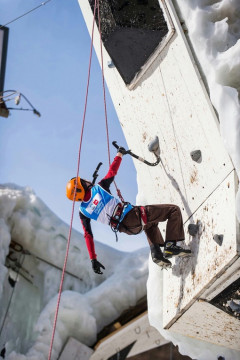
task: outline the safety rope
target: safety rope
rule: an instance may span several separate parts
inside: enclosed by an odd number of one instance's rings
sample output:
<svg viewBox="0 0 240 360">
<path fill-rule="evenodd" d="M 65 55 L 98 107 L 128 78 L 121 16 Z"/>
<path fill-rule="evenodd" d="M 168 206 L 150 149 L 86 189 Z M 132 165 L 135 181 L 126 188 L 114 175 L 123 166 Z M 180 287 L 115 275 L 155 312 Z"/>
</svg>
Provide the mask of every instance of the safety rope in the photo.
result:
<svg viewBox="0 0 240 360">
<path fill-rule="evenodd" d="M 104 103 L 105 121 L 107 140 L 108 154 L 109 166 L 110 164 L 110 152 L 109 137 L 108 122 L 107 113 L 106 98 L 105 81 L 103 63 L 103 56 L 101 32 L 100 10 L 99 7 L 99 0 L 95 0 L 94 6 L 93 19 L 92 31 L 91 38 L 91 43 L 89 61 L 88 73 L 86 93 L 85 99 L 85 103 L 83 116 L 81 133 L 79 149 L 78 153 L 77 172 L 76 179 L 79 175 L 80 163 L 80 159 L 82 143 L 85 122 L 87 106 L 89 86 L 90 81 L 91 67 L 92 59 L 93 41 L 95 20 L 96 12 L 96 7 L 98 12 L 98 22 L 100 38 L 101 56 L 102 79 Z M 60 284 L 55 314 L 52 334 L 49 352 L 48 360 L 51 360 L 54 339 L 60 303 L 63 284 L 64 279 L 64 275 L 66 271 L 66 268 L 69 251 L 73 220 L 76 195 L 77 181 L 74 189 L 74 194 L 73 201 L 71 218 L 66 251 Z M 124 200 L 119 189 L 118 188 L 115 181 L 114 182 L 117 193 L 121 201 L 124 203 Z"/>
<path fill-rule="evenodd" d="M 182 167 L 181 162 L 179 151 L 177 136 L 175 128 L 173 119 L 171 110 L 170 105 L 167 94 L 167 92 L 166 88 L 165 83 L 161 69 L 161 65 L 159 68 L 160 69 L 160 73 L 164 89 L 166 96 L 167 103 L 169 114 L 170 114 L 171 122 L 172 127 L 175 140 L 176 144 L 177 153 L 179 162 L 180 169 L 183 181 L 184 191 L 185 189 L 185 194 L 187 194 L 186 189 L 185 181 L 184 180 L 183 171 Z"/>
<path fill-rule="evenodd" d="M 98 21 L 98 26 L 100 38 L 100 43 L 101 57 L 101 61 L 102 79 L 103 93 L 104 101 L 105 121 L 106 130 L 107 140 L 108 153 L 109 167 L 110 165 L 110 151 L 109 138 L 108 121 L 107 112 L 106 99 L 105 80 L 104 72 L 103 59 L 103 49 L 101 31 L 101 18 L 100 13 L 99 0 L 97 0 Z M 114 179 L 114 183 L 116 190 L 117 194 L 123 204 L 125 202 L 120 190 L 117 186 L 117 185 Z"/>
<path fill-rule="evenodd" d="M 54 322 L 49 352 L 48 356 L 48 360 L 51 360 L 52 351 L 54 339 L 56 328 L 57 319 L 59 310 L 60 303 L 63 284 L 65 271 L 66 269 L 67 262 L 70 244 L 71 235 L 73 222 L 74 210 L 76 195 L 77 182 L 76 182 L 74 190 L 74 194 L 72 207 L 72 211 L 69 231 L 67 245 L 66 253 L 62 273 L 59 290 L 57 302 L 57 305 L 55 313 Z M 93 21 L 92 29 L 91 42 L 89 61 L 88 73 L 86 93 L 85 99 L 85 103 L 83 116 L 81 134 L 78 154 L 77 173 L 76 177 L 80 176 L 79 175 L 80 161 L 80 157 L 82 144 L 83 134 L 85 122 L 87 105 L 89 85 L 90 81 L 91 67 L 92 57 L 93 41 L 94 29 L 96 9 L 96 4 L 97 0 L 95 0 L 94 8 Z"/>
</svg>

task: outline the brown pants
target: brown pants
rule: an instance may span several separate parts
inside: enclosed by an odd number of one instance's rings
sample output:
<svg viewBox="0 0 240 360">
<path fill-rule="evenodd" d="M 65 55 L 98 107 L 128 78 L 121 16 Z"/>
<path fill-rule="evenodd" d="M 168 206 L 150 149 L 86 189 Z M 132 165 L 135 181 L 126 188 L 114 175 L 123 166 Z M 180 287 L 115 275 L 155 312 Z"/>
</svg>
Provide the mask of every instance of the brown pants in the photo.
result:
<svg viewBox="0 0 240 360">
<path fill-rule="evenodd" d="M 135 206 L 125 217 L 119 227 L 119 232 L 123 232 L 130 235 L 135 235 L 139 233 L 142 229 L 145 231 L 149 244 L 149 245 L 156 244 L 164 245 L 164 240 L 158 226 L 158 223 L 161 222 L 167 221 L 166 228 L 166 232 L 165 241 L 179 241 L 184 240 L 185 236 L 184 235 L 183 222 L 181 212 L 179 207 L 175 205 L 167 204 L 160 204 L 158 205 L 149 205 L 145 206 L 147 217 L 147 223 L 142 227 L 140 208 L 140 206 Z"/>
</svg>

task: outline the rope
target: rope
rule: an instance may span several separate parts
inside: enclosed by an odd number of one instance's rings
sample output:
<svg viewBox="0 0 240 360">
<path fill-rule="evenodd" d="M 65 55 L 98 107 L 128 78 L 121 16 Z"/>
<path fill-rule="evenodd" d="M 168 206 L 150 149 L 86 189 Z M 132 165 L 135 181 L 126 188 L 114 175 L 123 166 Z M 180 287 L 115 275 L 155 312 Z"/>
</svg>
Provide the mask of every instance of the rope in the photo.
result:
<svg viewBox="0 0 240 360">
<path fill-rule="evenodd" d="M 72 209 L 71 219 L 68 238 L 66 253 L 64 263 L 60 285 L 57 302 L 56 312 L 55 313 L 53 329 L 52 334 L 50 346 L 48 358 L 48 360 L 51 360 L 51 357 L 54 339 L 59 308 L 61 297 L 63 283 L 65 270 L 66 270 L 67 261 L 69 250 L 71 236 L 73 221 L 74 212 L 74 208 L 76 196 L 76 192 L 77 182 L 76 182 L 74 191 L 74 195 Z M 98 0 L 95 0 L 92 29 L 91 44 L 89 60 L 88 76 L 87 83 L 84 111 L 83 116 L 81 134 L 79 147 L 78 158 L 77 169 L 77 173 L 76 177 L 80 176 L 79 175 L 80 161 L 80 157 L 82 144 L 83 134 L 85 122 L 86 112 L 87 106 L 88 94 L 90 79 L 91 68 L 92 56 L 93 42 L 94 28 L 96 9 L 96 1 Z"/>
<path fill-rule="evenodd" d="M 163 84 L 164 89 L 166 96 L 167 104 L 171 120 L 171 123 L 175 140 L 176 142 L 177 153 L 180 167 L 180 169 L 182 176 L 184 189 L 186 195 L 186 187 L 183 175 L 183 171 L 182 169 L 180 157 L 179 152 L 178 143 L 177 139 L 176 132 L 174 124 L 170 106 L 167 94 L 167 92 L 164 80 L 161 69 L 161 67 L 160 66 L 160 71 L 161 77 Z"/>
<path fill-rule="evenodd" d="M 106 130 L 107 140 L 108 152 L 108 156 L 109 166 L 110 164 L 110 151 L 109 140 L 108 121 L 107 113 L 106 100 L 105 81 L 104 73 L 103 60 L 102 40 L 101 33 L 101 22 L 99 4 L 99 0 L 97 0 L 98 19 L 98 23 L 100 39 L 101 60 L 102 79 L 103 92 L 104 102 L 105 120 Z"/>
<path fill-rule="evenodd" d="M 94 28 L 96 12 L 96 7 L 98 10 L 98 21 L 100 37 L 101 53 L 102 80 L 103 88 L 104 103 L 105 119 L 107 139 L 109 166 L 110 164 L 110 155 L 109 136 L 108 125 L 107 112 L 106 99 L 105 82 L 103 64 L 103 56 L 102 45 L 101 30 L 100 15 L 99 4 L 99 0 L 95 0 L 94 9 L 92 30 L 91 39 L 91 43 L 89 60 L 88 75 L 85 102 L 82 124 L 81 134 L 78 154 L 77 171 L 76 179 L 79 175 L 80 161 L 82 142 L 85 122 L 87 106 L 89 86 L 90 81 L 91 67 L 92 58 L 93 42 Z M 73 201 L 71 218 L 68 238 L 67 245 L 66 253 L 63 267 L 58 296 L 56 309 L 55 313 L 53 329 L 52 334 L 50 346 L 48 360 L 51 360 L 51 356 L 52 352 L 55 333 L 60 303 L 63 284 L 65 271 L 66 271 L 67 260 L 69 251 L 73 220 L 74 214 L 74 210 L 76 195 L 77 181 L 74 190 L 74 196 Z M 123 203 L 124 200 L 119 189 L 117 187 L 114 181 L 116 187 L 117 193 L 120 198 Z"/>
<path fill-rule="evenodd" d="M 103 93 L 104 101 L 105 121 L 106 131 L 107 139 L 108 155 L 109 167 L 110 165 L 110 151 L 109 138 L 108 121 L 107 112 L 106 99 L 105 80 L 104 74 L 103 57 L 103 49 L 101 33 L 101 21 L 99 5 L 99 0 L 97 0 L 98 21 L 98 25 L 100 38 L 100 43 L 101 57 L 101 61 L 102 79 Z M 117 186 L 117 185 L 114 179 L 114 183 L 116 190 L 117 194 L 123 204 L 125 202 L 123 197 L 122 196 L 121 192 Z"/>
<path fill-rule="evenodd" d="M 0 29 L 1 29 L 6 26 L 10 24 L 11 23 L 12 23 L 28 14 L 34 11 L 44 5 L 51 1 L 52 0 L 48 0 L 44 2 L 32 9 L 23 14 L 12 20 L 1 26 L 0 25 Z"/>
<path fill-rule="evenodd" d="M 14 292 L 16 285 L 17 282 L 20 274 L 20 270 L 22 266 L 25 259 L 25 255 L 23 255 L 22 260 L 23 261 L 19 261 L 20 265 L 18 268 L 18 270 L 16 272 L 16 278 L 14 279 L 15 285 L 13 286 L 9 301 L 7 307 L 5 314 L 0 331 L 0 338 L 2 334 L 2 333 L 5 323 L 9 310 L 12 300 Z M 20 258 L 21 260 L 21 255 Z"/>
</svg>

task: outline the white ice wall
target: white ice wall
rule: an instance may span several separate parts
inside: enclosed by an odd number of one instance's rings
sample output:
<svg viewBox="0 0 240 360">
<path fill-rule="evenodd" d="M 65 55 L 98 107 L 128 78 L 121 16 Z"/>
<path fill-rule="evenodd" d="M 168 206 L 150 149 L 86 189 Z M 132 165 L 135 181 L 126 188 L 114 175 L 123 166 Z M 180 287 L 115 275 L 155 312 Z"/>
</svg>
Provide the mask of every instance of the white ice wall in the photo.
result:
<svg viewBox="0 0 240 360">
<path fill-rule="evenodd" d="M 124 133 L 130 149 L 150 161 L 154 161 L 153 155 L 148 152 L 147 144 L 158 134 L 160 142 L 162 163 L 155 167 L 149 167 L 135 159 L 139 192 L 137 199 L 137 204 L 164 203 L 174 203 L 180 206 L 185 224 L 186 244 L 192 249 L 193 258 L 173 261 L 173 271 L 164 273 L 163 316 L 163 326 L 169 328 L 179 317 L 221 273 L 237 259 L 239 243 L 238 230 L 235 214 L 236 176 L 234 168 L 220 136 L 218 120 L 210 101 L 171 1 L 166 1 L 175 29 L 175 34 L 132 90 L 125 85 L 116 68 L 108 68 L 107 64 L 110 59 L 108 53 L 104 50 L 104 71 L 107 84 Z M 92 14 L 88 2 L 79 1 L 89 32 L 92 25 Z M 195 238 L 190 237 L 187 231 L 189 221 L 201 224 L 200 230 Z M 202 160 L 199 164 L 192 160 L 189 153 L 194 150 L 202 150 Z M 94 41 L 95 50 L 100 56 L 99 35 L 96 30 Z M 216 234 L 223 234 L 223 246 L 219 246 L 213 239 Z"/>
</svg>

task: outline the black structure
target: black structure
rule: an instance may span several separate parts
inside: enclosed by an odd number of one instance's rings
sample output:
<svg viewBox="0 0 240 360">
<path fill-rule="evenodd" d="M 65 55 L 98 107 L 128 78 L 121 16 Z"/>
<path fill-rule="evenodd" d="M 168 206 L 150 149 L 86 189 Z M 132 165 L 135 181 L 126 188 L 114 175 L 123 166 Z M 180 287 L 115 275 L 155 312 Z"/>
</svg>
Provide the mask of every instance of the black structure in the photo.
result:
<svg viewBox="0 0 240 360">
<path fill-rule="evenodd" d="M 125 348 L 121 350 L 120 350 L 114 355 L 107 359 L 110 360 L 125 360 L 130 351 L 135 343 L 134 341 L 133 343 L 129 345 Z"/>
<path fill-rule="evenodd" d="M 240 313 L 238 307 L 235 312 L 230 306 L 226 305 L 228 301 L 235 300 L 240 301 L 240 278 L 236 280 L 220 293 L 210 301 L 211 304 L 222 310 L 232 316 L 240 320 Z"/>
<path fill-rule="evenodd" d="M 1 24 L 0 27 L 0 94 L 4 89 L 4 83 L 6 66 L 7 54 L 8 41 L 9 29 L 6 27 L 1 27 Z"/>
<path fill-rule="evenodd" d="M 102 38 L 104 45 L 125 83 L 130 84 L 146 62 L 151 56 L 168 32 L 168 27 L 158 0 L 99 0 L 100 7 L 101 27 Z M 89 0 L 92 10 L 94 9 L 94 0 Z M 98 19 L 96 14 L 96 21 L 98 25 Z"/>
</svg>

